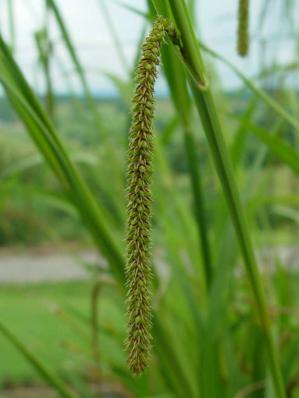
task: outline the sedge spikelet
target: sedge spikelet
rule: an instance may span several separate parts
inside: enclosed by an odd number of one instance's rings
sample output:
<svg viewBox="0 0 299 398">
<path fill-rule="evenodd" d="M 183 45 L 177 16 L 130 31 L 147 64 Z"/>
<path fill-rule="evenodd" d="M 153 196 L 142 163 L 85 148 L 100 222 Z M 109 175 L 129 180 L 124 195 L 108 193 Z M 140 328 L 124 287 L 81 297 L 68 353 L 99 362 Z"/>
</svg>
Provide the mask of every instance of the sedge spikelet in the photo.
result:
<svg viewBox="0 0 299 398">
<path fill-rule="evenodd" d="M 238 17 L 238 25 L 237 46 L 237 50 L 239 55 L 243 57 L 247 55 L 249 50 L 249 0 L 239 0 Z"/>
<path fill-rule="evenodd" d="M 157 75 L 157 70 L 160 60 L 160 49 L 167 32 L 173 41 L 177 40 L 175 33 L 165 18 L 159 16 L 154 23 L 151 31 L 142 45 L 141 57 L 136 70 L 136 87 L 132 102 L 133 106 L 132 122 L 129 137 L 128 164 L 128 214 L 127 237 L 127 260 L 126 269 L 127 289 L 128 337 L 126 343 L 129 367 L 133 374 L 137 375 L 141 373 L 147 365 L 149 360 L 152 339 L 151 334 L 151 252 L 150 248 L 151 240 L 151 204 L 152 200 L 151 187 L 153 138 L 152 127 L 154 112 L 154 86 Z"/>
</svg>

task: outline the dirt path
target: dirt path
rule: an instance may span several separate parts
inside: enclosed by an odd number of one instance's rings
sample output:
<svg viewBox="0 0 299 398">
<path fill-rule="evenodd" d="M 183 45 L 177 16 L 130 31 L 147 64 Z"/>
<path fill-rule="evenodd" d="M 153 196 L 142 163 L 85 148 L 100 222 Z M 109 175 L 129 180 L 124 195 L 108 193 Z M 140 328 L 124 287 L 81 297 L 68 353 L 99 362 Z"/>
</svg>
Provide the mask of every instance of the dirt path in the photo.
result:
<svg viewBox="0 0 299 398">
<path fill-rule="evenodd" d="M 0 250 L 0 283 L 11 283 L 34 282 L 50 281 L 69 280 L 81 280 L 86 278 L 88 274 L 85 266 L 104 264 L 102 259 L 94 252 L 90 250 L 78 251 L 69 248 L 68 252 L 55 252 L 53 248 L 49 250 L 25 251 Z M 261 250 L 258 255 L 258 263 L 263 265 L 263 267 L 272 269 L 275 267 L 276 259 L 280 258 L 281 262 L 286 268 L 299 269 L 299 247 L 291 246 L 286 246 L 278 248 L 269 248 Z"/>
<path fill-rule="evenodd" d="M 91 251 L 83 251 L 78 253 L 33 253 L 18 253 L 14 254 L 9 252 L 5 253 L 0 253 L 0 283 L 19 282 L 37 282 L 48 281 L 71 280 L 79 280 L 87 278 L 87 274 L 86 266 L 95 265 L 101 262 L 95 253 Z"/>
</svg>

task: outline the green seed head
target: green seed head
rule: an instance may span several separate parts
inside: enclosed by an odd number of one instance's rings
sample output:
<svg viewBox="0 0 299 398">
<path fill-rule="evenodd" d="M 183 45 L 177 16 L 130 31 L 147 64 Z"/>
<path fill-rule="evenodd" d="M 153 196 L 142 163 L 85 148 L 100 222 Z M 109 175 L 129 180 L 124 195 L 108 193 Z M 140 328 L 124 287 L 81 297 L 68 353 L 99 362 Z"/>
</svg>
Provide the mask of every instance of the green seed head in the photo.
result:
<svg viewBox="0 0 299 398">
<path fill-rule="evenodd" d="M 160 48 L 169 29 L 169 22 L 164 18 L 158 17 L 154 23 L 151 31 L 144 41 L 141 54 L 136 73 L 136 87 L 133 99 L 133 115 L 129 138 L 128 163 L 128 213 L 127 236 L 127 262 L 126 267 L 127 289 L 128 335 L 126 343 L 128 354 L 128 364 L 133 374 L 137 375 L 141 373 L 147 365 L 149 360 L 152 339 L 151 334 L 151 270 L 150 236 L 151 230 L 151 205 L 152 197 L 151 190 L 152 158 L 153 138 L 152 127 L 154 112 L 154 85 L 157 74 L 157 67 L 160 61 Z"/>
<path fill-rule="evenodd" d="M 249 50 L 249 0 L 239 0 L 238 19 L 238 27 L 237 48 L 238 54 L 243 57 L 247 55 Z"/>
</svg>

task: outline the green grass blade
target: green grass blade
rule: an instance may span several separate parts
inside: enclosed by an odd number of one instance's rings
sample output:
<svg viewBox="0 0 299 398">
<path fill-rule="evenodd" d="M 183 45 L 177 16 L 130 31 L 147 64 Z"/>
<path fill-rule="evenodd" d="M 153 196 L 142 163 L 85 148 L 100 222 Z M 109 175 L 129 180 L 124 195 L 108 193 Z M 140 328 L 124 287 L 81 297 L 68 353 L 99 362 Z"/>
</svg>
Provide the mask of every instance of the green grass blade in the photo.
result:
<svg viewBox="0 0 299 398">
<path fill-rule="evenodd" d="M 46 89 L 45 102 L 48 114 L 52 119 L 54 116 L 54 98 L 52 81 L 51 72 L 51 57 L 52 51 L 51 44 L 49 40 L 47 29 L 43 29 L 36 32 L 34 36 L 39 57 L 39 61 L 42 68 L 46 85 Z"/>
<path fill-rule="evenodd" d="M 183 398 L 187 396 L 191 398 L 193 397 L 195 398 L 194 392 L 189 382 L 187 377 L 185 368 L 182 363 L 178 357 L 177 352 L 173 348 L 170 341 L 166 331 L 164 322 L 159 321 L 161 320 L 155 319 L 153 326 L 153 331 L 159 342 L 156 349 L 163 362 L 164 366 L 169 366 L 168 374 L 166 375 L 166 379 L 170 379 L 169 380 L 172 386 L 173 390 L 178 396 Z M 174 378 L 172 376 L 174 371 Z"/>
<path fill-rule="evenodd" d="M 13 4 L 12 0 L 7 0 L 6 3 L 7 3 L 8 21 L 9 26 L 10 42 L 10 47 L 12 52 L 16 51 L 15 50 L 16 42 L 16 37 L 15 20 L 15 16 Z"/>
<path fill-rule="evenodd" d="M 53 373 L 47 368 L 40 361 L 33 353 L 29 351 L 21 341 L 6 327 L 0 322 L 0 332 L 26 359 L 48 384 L 52 386 L 59 394 L 62 398 L 78 398 L 78 396 L 72 392 L 64 382 L 58 376 Z"/>
<path fill-rule="evenodd" d="M 177 127 L 178 127 L 179 122 L 177 117 L 175 114 L 168 122 L 166 126 L 164 128 L 161 136 L 160 141 L 163 146 L 165 146 L 170 142 L 171 138 L 175 132 Z"/>
<path fill-rule="evenodd" d="M 252 119 L 257 106 L 257 99 L 253 98 L 250 103 L 241 117 L 239 126 L 235 134 L 230 150 L 230 154 L 232 161 L 233 167 L 238 167 L 240 163 L 243 159 L 242 158 L 244 155 L 244 147 L 247 137 L 249 133 L 248 129 L 248 125 Z"/>
<path fill-rule="evenodd" d="M 112 18 L 111 18 L 109 10 L 105 0 L 99 0 L 98 3 L 104 17 L 106 24 L 107 27 L 110 33 L 110 35 L 113 41 L 116 52 L 118 56 L 119 60 L 123 67 L 126 72 L 130 71 L 126 56 L 123 50 L 123 48 L 121 42 L 120 42 L 116 31 L 114 25 Z"/>
<path fill-rule="evenodd" d="M 137 15 L 146 19 L 150 18 L 149 17 L 149 15 L 141 10 L 129 4 L 123 2 L 121 1 L 115 0 L 113 1 L 121 7 L 128 10 L 129 11 Z"/>
<path fill-rule="evenodd" d="M 85 72 L 77 54 L 75 47 L 72 42 L 71 38 L 64 21 L 58 8 L 54 0 L 46 0 L 49 7 L 52 11 L 55 17 L 58 26 L 61 32 L 63 40 L 68 51 L 71 59 L 74 65 L 79 77 L 82 87 L 84 93 L 88 104 L 93 115 L 94 121 L 99 132 L 103 132 L 102 122 L 101 122 L 97 108 L 96 103 L 92 95 L 92 93 L 87 80 L 85 76 Z"/>
<path fill-rule="evenodd" d="M 266 145 L 269 150 L 278 158 L 282 161 L 298 174 L 299 174 L 299 155 L 297 151 L 292 148 L 289 144 L 285 143 L 282 139 L 275 135 L 271 134 L 263 128 L 252 124 L 251 123 L 248 127 L 253 134 L 262 142 Z"/>
<path fill-rule="evenodd" d="M 269 95 L 263 90 L 258 87 L 248 78 L 234 65 L 227 59 L 215 51 L 208 47 L 202 43 L 200 43 L 200 47 L 207 53 L 216 59 L 220 61 L 228 67 L 235 72 L 235 73 L 248 88 L 258 97 L 271 109 L 278 115 L 292 126 L 297 130 L 299 130 L 299 124 L 297 120 L 294 116 L 290 114 L 278 103 Z"/>
<path fill-rule="evenodd" d="M 206 281 L 207 285 L 210 286 L 213 278 L 213 271 L 211 253 L 209 239 L 209 231 L 207 221 L 205 200 L 201 181 L 202 179 L 199 170 L 199 162 L 196 150 L 196 142 L 192 133 L 185 131 L 184 135 L 186 152 L 188 157 L 190 178 L 191 178 L 195 213 L 198 229 L 199 230 L 200 244 L 202 255 Z"/>
</svg>

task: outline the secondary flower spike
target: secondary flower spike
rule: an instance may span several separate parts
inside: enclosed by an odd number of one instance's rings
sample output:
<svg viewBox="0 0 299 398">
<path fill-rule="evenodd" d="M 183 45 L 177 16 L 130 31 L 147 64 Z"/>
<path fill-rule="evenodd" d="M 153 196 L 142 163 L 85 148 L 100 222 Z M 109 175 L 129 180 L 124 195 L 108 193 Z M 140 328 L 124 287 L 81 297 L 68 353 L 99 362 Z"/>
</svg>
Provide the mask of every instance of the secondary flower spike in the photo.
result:
<svg viewBox="0 0 299 398">
<path fill-rule="evenodd" d="M 239 55 L 243 57 L 247 55 L 249 50 L 249 0 L 239 0 L 238 17 L 238 27 L 237 46 L 237 50 Z"/>
<path fill-rule="evenodd" d="M 157 70 L 160 60 L 161 46 L 167 33 L 173 41 L 177 40 L 175 32 L 164 17 L 158 17 L 154 23 L 152 29 L 142 45 L 141 57 L 138 64 L 136 74 L 136 87 L 133 99 L 133 111 L 132 122 L 129 137 L 128 164 L 128 185 L 127 189 L 128 197 L 127 251 L 126 277 L 127 283 L 127 299 L 128 335 L 126 343 L 128 354 L 128 364 L 133 374 L 137 375 L 141 373 L 148 364 L 151 347 L 151 320 L 152 316 L 151 303 L 151 206 L 152 198 L 151 187 L 153 136 L 152 127 L 154 115 L 154 86 L 157 75 Z"/>
</svg>

